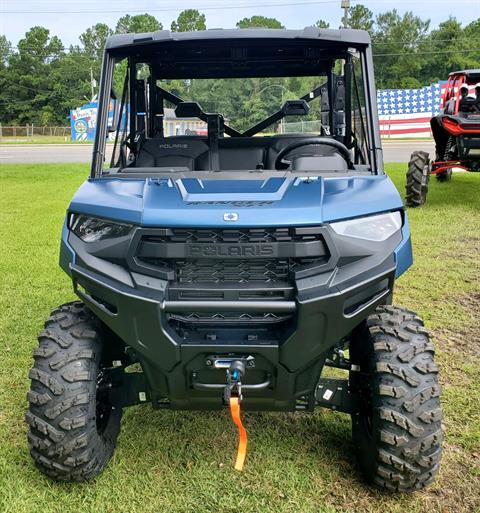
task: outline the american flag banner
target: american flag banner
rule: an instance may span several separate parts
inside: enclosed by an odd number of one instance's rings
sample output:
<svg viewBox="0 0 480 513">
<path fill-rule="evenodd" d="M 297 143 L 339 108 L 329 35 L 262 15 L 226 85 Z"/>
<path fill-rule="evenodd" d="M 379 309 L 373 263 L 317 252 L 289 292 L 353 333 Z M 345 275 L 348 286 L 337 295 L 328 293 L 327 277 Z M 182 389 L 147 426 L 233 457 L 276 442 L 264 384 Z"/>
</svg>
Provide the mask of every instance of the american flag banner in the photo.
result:
<svg viewBox="0 0 480 513">
<path fill-rule="evenodd" d="M 440 112 L 442 95 L 446 86 L 446 82 L 440 82 L 435 84 L 417 89 L 397 89 L 379 90 L 377 93 L 377 99 L 379 115 L 381 136 L 388 138 L 415 137 L 431 137 L 430 124 L 431 118 Z"/>
</svg>

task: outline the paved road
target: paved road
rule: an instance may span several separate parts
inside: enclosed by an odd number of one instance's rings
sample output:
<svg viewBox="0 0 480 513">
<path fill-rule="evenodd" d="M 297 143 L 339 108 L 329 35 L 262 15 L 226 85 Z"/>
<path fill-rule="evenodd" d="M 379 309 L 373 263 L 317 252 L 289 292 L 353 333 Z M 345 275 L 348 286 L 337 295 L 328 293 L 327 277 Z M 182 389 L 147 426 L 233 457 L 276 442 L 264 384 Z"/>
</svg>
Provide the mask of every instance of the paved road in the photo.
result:
<svg viewBox="0 0 480 513">
<path fill-rule="evenodd" d="M 5 163 L 87 163 L 91 160 L 92 146 L 88 144 L 55 144 L 49 145 L 45 144 L 37 145 L 32 144 L 30 145 L 0 145 L 0 164 Z M 385 162 L 407 162 L 412 151 L 417 150 L 422 150 L 427 151 L 433 154 L 433 143 L 422 141 L 386 141 L 383 145 Z M 107 145 L 107 153 L 109 156 L 112 149 L 112 145 Z"/>
<path fill-rule="evenodd" d="M 0 145 L 0 164 L 5 163 L 89 163 L 92 155 L 92 144 L 27 144 L 25 145 Z M 112 145 L 107 145 L 108 156 L 112 150 Z"/>
<path fill-rule="evenodd" d="M 432 158 L 435 153 L 435 147 L 433 141 L 383 141 L 384 161 L 387 163 L 403 163 L 408 162 L 413 151 L 420 150 L 428 152 Z"/>
</svg>

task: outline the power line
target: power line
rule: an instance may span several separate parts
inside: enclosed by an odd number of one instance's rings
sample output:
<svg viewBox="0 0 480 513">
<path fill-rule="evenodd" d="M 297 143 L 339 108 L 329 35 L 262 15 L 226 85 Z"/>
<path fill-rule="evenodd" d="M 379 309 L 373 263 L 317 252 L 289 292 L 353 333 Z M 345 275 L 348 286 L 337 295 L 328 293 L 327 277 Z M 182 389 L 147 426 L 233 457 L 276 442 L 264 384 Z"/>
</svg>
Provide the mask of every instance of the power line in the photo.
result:
<svg viewBox="0 0 480 513">
<path fill-rule="evenodd" d="M 454 50 L 443 50 L 421 51 L 412 48 L 412 52 L 407 51 L 386 53 L 374 53 L 374 57 L 387 56 L 418 55 L 429 54 L 438 54 L 461 53 L 479 52 L 480 48 L 458 48 Z M 58 49 L 58 52 L 64 52 L 65 55 L 74 55 L 72 54 L 86 55 L 81 48 L 72 51 L 68 48 L 63 47 Z M 56 57 L 61 58 L 63 54 L 59 53 L 48 53 L 41 55 L 44 57 Z M 25 47 L 21 48 L 14 46 L 10 46 L 10 49 L 25 49 L 29 51 L 33 50 L 33 46 L 29 49 Z M 429 44 L 429 41 L 416 43 L 419 45 Z M 480 39 L 478 40 L 468 41 L 471 43 L 480 43 Z M 374 47 L 378 44 L 374 42 Z"/>
<path fill-rule="evenodd" d="M 193 0 L 179 9 L 195 9 L 200 10 L 211 6 L 208 5 L 200 6 L 195 5 L 197 4 Z M 368 3 L 373 3 L 380 2 L 384 3 L 389 0 L 350 0 L 355 3 L 360 3 L 364 5 Z M 473 0 L 456 0 L 456 4 L 461 3 L 471 4 Z M 98 5 L 98 0 L 83 0 L 82 3 L 85 4 L 89 2 Z M 418 0 L 403 0 L 402 3 L 418 3 Z M 451 3 L 451 0 L 436 0 L 435 4 L 436 3 Z M 328 2 L 324 1 L 317 3 L 336 3 L 340 4 L 340 0 L 332 0 L 332 2 Z M 51 0 L 49 1 L 63 4 L 65 0 Z M 254 8 L 257 6 L 256 1 L 252 0 L 251 4 Z M 22 3 L 18 0 L 11 0 L 11 2 L 17 4 Z M 391 0 L 391 4 L 398 4 L 398 0 Z M 130 0 L 123 0 L 124 2 L 129 3 L 134 3 Z M 43 0 L 42 3 L 45 4 L 49 0 Z M 145 10 L 152 10 L 147 7 L 146 6 Z M 119 1 L 117 0 L 117 3 L 121 3 L 122 0 Z M 32 3 L 38 3 L 36 2 L 32 0 Z M 244 0 L 244 3 L 248 1 L 249 0 Z M 161 10 L 169 10 L 165 8 Z"/>
<path fill-rule="evenodd" d="M 357 3 L 359 3 L 363 5 L 370 3 L 380 2 L 385 3 L 385 0 L 351 0 Z M 462 3 L 467 4 L 472 4 L 472 0 L 456 0 L 454 4 L 460 4 Z M 419 4 L 418 0 L 402 0 L 401 4 L 408 3 L 412 3 Z M 435 4 L 441 3 L 445 3 L 452 4 L 451 0 L 435 0 Z M 399 6 L 397 5 L 400 3 L 396 0 L 392 0 L 393 6 L 394 8 Z"/>
<path fill-rule="evenodd" d="M 416 44 L 418 45 L 429 44 L 433 45 L 439 43 L 443 43 L 447 42 L 453 43 L 461 41 L 460 39 L 454 39 L 450 38 L 446 39 L 429 39 L 428 36 L 424 39 L 420 40 L 398 41 L 388 41 L 380 42 L 373 41 L 372 44 L 373 46 L 382 45 L 399 44 L 408 45 L 412 45 Z M 469 43 L 474 42 L 480 42 L 480 39 L 469 39 L 468 41 Z"/>
<path fill-rule="evenodd" d="M 37 46 L 23 46 L 9 45 L 7 46 L 9 49 L 26 50 L 32 51 L 35 50 L 42 51 L 42 49 Z M 66 51 L 70 52 L 70 48 L 68 48 L 63 46 L 58 48 L 58 51 Z M 46 54 L 49 55 L 54 55 L 52 54 Z"/>
<path fill-rule="evenodd" d="M 372 41 L 372 46 L 376 46 L 383 45 L 381 46 L 390 45 L 400 44 L 407 45 L 435 45 L 438 43 L 449 43 L 466 42 L 459 39 L 430 39 L 427 38 L 419 40 L 399 41 L 388 41 L 380 42 Z M 82 48 L 77 45 L 71 45 L 71 47 L 65 47 L 63 46 L 58 48 L 58 51 L 64 51 L 72 53 L 82 52 Z M 39 50 L 37 46 L 21 46 L 15 45 L 10 44 L 6 46 L 11 49 L 16 49 Z M 480 39 L 469 39 L 467 43 L 480 43 Z M 52 53 L 47 55 L 56 55 Z"/>
<path fill-rule="evenodd" d="M 182 6 L 183 9 L 191 9 L 196 8 L 198 9 L 196 0 L 180 0 L 175 2 Z M 23 4 L 39 4 L 38 0 L 3 0 L 4 4 L 14 4 L 17 6 Z M 119 6 L 124 6 L 121 4 L 141 4 L 141 1 L 127 0 L 118 0 L 114 3 Z M 65 0 L 42 0 L 42 5 L 49 4 L 65 4 Z M 203 0 L 201 5 L 205 6 L 218 5 L 220 0 Z M 82 0 L 82 5 L 90 3 L 96 5 L 102 4 L 102 0 Z M 246 4 L 251 3 L 255 6 L 255 0 L 236 0 Z M 274 2 L 279 0 L 264 0 L 267 1 Z M 148 4 L 142 8 L 148 9 Z M 146 0 L 144 1 L 148 2 L 151 0 Z M 159 2 L 160 4 L 166 2 Z M 108 3 L 104 1 L 103 3 Z"/>
<path fill-rule="evenodd" d="M 51 90 L 42 89 L 30 87 L 20 84 L 11 80 L 6 79 L 2 78 L 2 82 L 5 82 L 13 86 L 22 88 L 26 90 L 31 91 L 35 93 L 46 93 L 49 95 L 51 95 L 55 93 L 55 91 Z"/>
<path fill-rule="evenodd" d="M 446 50 L 418 52 L 409 53 L 411 52 L 392 53 L 373 54 L 374 57 L 395 56 L 402 56 L 406 55 L 415 56 L 419 55 L 438 54 L 464 53 L 476 52 L 480 52 L 480 48 L 475 48 L 473 49 L 468 49 Z"/>
<path fill-rule="evenodd" d="M 36 99 L 34 98 L 26 100 L 15 100 L 6 98 L 5 101 L 0 101 L 0 105 L 20 104 L 24 104 L 28 103 L 29 104 L 41 102 L 46 102 L 50 101 L 49 98 Z"/>
<path fill-rule="evenodd" d="M 161 12 L 176 12 L 185 10 L 185 7 L 172 7 L 170 8 L 124 9 L 92 10 L 7 10 L 3 10 L 1 14 L 101 14 L 120 13 L 125 14 L 127 10 L 130 13 Z M 310 5 L 329 4 L 336 4 L 339 0 L 316 0 L 312 1 L 291 2 L 273 3 L 247 4 L 207 6 L 199 7 L 195 6 L 195 9 L 200 11 L 213 10 L 227 10 L 248 8 L 271 7 L 296 6 L 301 5 L 306 6 Z"/>
<path fill-rule="evenodd" d="M 312 1 L 289 2 L 273 3 L 254 3 L 231 5 L 226 6 L 222 5 L 189 6 L 162 8 L 155 8 L 131 9 L 127 7 L 123 9 L 81 10 L 2 10 L 2 14 L 95 14 L 126 13 L 127 10 L 129 13 L 170 12 L 178 12 L 189 9 L 193 9 L 201 11 L 216 10 L 225 10 L 251 8 L 272 7 L 320 5 L 325 4 L 337 4 L 339 0 L 314 0 Z M 418 0 L 403 0 L 403 3 L 418 3 Z M 436 0 L 436 3 L 451 3 L 451 0 Z M 456 3 L 470 3 L 472 0 L 456 0 Z M 352 0 L 356 3 L 365 3 L 365 0 Z M 369 2 L 376 1 L 385 1 L 383 0 L 368 0 Z"/>
</svg>

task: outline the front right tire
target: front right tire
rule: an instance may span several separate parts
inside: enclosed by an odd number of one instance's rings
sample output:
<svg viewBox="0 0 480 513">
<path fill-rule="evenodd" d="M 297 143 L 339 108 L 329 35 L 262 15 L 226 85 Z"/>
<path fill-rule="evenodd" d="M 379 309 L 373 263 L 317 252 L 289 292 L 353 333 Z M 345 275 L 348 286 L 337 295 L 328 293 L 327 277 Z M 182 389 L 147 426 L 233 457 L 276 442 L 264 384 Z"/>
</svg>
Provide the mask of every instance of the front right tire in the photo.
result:
<svg viewBox="0 0 480 513">
<path fill-rule="evenodd" d="M 434 361 L 434 347 L 421 319 L 413 312 L 391 306 L 381 306 L 367 320 L 364 329 L 355 335 L 350 347 L 350 358 L 353 365 L 349 380 L 361 393 L 362 400 L 360 412 L 352 415 L 352 432 L 360 468 L 367 481 L 382 489 L 407 492 L 422 489 L 434 480 L 439 468 L 443 435 L 441 424 L 442 415 L 437 367 Z"/>
</svg>

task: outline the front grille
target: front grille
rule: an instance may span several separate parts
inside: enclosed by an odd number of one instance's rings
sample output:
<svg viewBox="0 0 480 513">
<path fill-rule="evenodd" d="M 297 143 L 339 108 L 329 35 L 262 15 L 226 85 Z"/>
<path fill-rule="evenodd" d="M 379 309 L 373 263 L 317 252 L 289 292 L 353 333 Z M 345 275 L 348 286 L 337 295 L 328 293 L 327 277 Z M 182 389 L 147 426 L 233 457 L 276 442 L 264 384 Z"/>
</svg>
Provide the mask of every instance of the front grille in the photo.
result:
<svg viewBox="0 0 480 513">
<path fill-rule="evenodd" d="M 155 276 L 167 281 L 166 296 L 170 301 L 192 301 L 192 313 L 166 314 L 168 326 L 174 336 L 186 343 L 203 343 L 207 341 L 240 342 L 276 343 L 287 338 L 295 327 L 296 318 L 295 314 L 281 315 L 267 312 L 245 313 L 238 310 L 218 313 L 194 312 L 194 301 L 260 301 L 273 302 L 294 299 L 296 279 L 322 272 L 331 256 L 324 238 L 324 229 L 320 227 L 300 228 L 208 229 L 138 229 L 135 233 L 129 255 L 129 266 L 136 271 Z"/>
<path fill-rule="evenodd" d="M 273 343 L 288 338 L 294 327 L 294 316 L 290 314 L 229 312 L 215 313 L 194 312 L 187 314 L 166 314 L 169 329 L 184 343 L 232 343 L 232 339 L 237 343 Z"/>
<path fill-rule="evenodd" d="M 323 236 L 323 229 L 318 227 L 299 228 L 209 229 L 138 229 L 132 242 L 130 266 L 137 271 L 169 281 L 168 297 L 173 300 L 279 300 L 291 298 L 294 293 L 296 279 L 320 272 L 330 255 Z"/>
<path fill-rule="evenodd" d="M 179 228 L 165 230 L 160 234 L 151 234 L 145 235 L 143 240 L 151 242 L 164 243 L 179 243 L 183 244 L 200 243 L 237 243 L 241 244 L 245 243 L 249 243 L 296 242 L 305 242 L 323 240 L 322 236 L 318 229 L 306 228 L 269 228 L 247 229 L 183 229 Z"/>
<path fill-rule="evenodd" d="M 169 319 L 175 321 L 183 323 L 204 324 L 206 325 L 213 324 L 217 325 L 222 324 L 227 325 L 232 324 L 237 325 L 264 324 L 281 323 L 292 318 L 292 316 L 288 314 L 264 313 L 253 313 L 231 312 L 214 313 L 196 312 L 186 314 L 169 314 Z"/>
<path fill-rule="evenodd" d="M 276 260 L 241 260 L 237 259 L 225 260 L 216 260 L 204 259 L 169 261 L 162 259 L 147 259 L 142 259 L 146 264 L 159 269 L 169 269 L 174 271 L 177 284 L 246 284 L 250 283 L 259 284 L 267 284 L 287 282 L 291 263 L 288 259 Z"/>
</svg>

